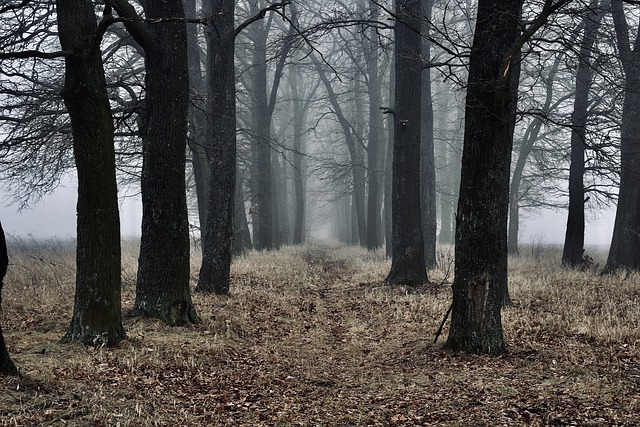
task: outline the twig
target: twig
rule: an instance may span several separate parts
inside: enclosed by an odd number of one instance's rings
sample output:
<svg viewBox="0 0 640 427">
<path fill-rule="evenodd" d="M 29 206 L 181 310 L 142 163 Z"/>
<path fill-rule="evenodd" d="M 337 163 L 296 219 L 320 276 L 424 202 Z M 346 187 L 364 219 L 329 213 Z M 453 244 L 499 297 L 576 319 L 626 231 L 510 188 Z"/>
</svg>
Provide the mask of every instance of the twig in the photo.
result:
<svg viewBox="0 0 640 427">
<path fill-rule="evenodd" d="M 453 302 L 448 309 L 444 317 L 441 322 L 437 331 L 435 335 L 433 343 L 435 344 L 437 341 L 441 333 L 445 323 L 449 316 L 452 310 L 453 304 Z"/>
</svg>

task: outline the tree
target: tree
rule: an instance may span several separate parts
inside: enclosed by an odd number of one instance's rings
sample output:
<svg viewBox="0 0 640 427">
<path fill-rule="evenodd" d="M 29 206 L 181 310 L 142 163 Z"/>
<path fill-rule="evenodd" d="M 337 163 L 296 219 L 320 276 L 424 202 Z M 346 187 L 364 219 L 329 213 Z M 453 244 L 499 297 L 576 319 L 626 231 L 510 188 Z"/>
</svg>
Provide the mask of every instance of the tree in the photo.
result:
<svg viewBox="0 0 640 427">
<path fill-rule="evenodd" d="M 144 50 L 146 71 L 146 94 L 142 133 L 143 139 L 143 162 L 141 186 L 143 210 L 142 231 L 134 311 L 151 317 L 158 318 L 170 325 L 180 325 L 197 322 L 198 318 L 191 296 L 189 280 L 190 274 L 190 248 L 185 180 L 188 102 L 189 90 L 186 25 L 184 21 L 184 11 L 181 0 L 169 0 L 161 2 L 145 2 L 145 11 L 149 24 L 140 19 L 134 8 L 125 0 L 113 0 L 113 6 L 121 17 L 125 18 L 125 27 Z"/>
<path fill-rule="evenodd" d="M 392 265 L 385 282 L 390 284 L 419 285 L 427 280 L 424 255 L 424 248 L 420 208 L 420 165 L 421 119 L 421 77 L 423 66 L 421 55 L 421 38 L 420 34 L 422 9 L 420 0 L 408 0 L 404 2 L 396 2 L 395 47 L 395 106 L 392 112 L 394 120 L 393 173 L 392 180 Z"/>
<path fill-rule="evenodd" d="M 72 53 L 65 57 L 65 84 L 62 94 L 72 123 L 73 148 L 78 178 L 76 288 L 73 317 L 63 342 L 79 341 L 93 345 L 111 345 L 123 339 L 125 335 L 121 320 L 121 270 L 120 229 L 115 171 L 114 136 L 113 122 L 107 93 L 95 14 L 92 3 L 79 0 L 67 1 L 57 0 L 56 5 L 57 9 L 59 36 L 62 49 Z"/>
<path fill-rule="evenodd" d="M 470 58 L 466 103 L 465 128 L 460 191 L 456 221 L 455 252 L 455 276 L 453 288 L 452 319 L 446 347 L 454 351 L 496 354 L 505 350 L 502 328 L 501 312 L 507 288 L 507 224 L 509 181 L 515 112 L 513 103 L 517 102 L 517 64 L 520 48 L 546 21 L 549 15 L 569 0 L 561 0 L 557 3 L 547 0 L 540 14 L 520 36 L 522 2 L 507 0 L 479 0 L 477 18 Z"/>
<path fill-rule="evenodd" d="M 382 175 L 383 165 L 380 159 L 383 154 L 383 140 L 382 135 L 383 121 L 380 109 L 381 105 L 381 82 L 379 66 L 380 44 L 378 39 L 377 28 L 370 26 L 368 38 L 365 42 L 365 46 L 368 94 L 369 100 L 369 135 L 367 147 L 368 185 L 367 218 L 366 222 L 367 226 L 366 245 L 369 250 L 377 249 L 381 245 L 380 231 L 381 215 Z M 377 20 L 380 12 L 379 7 L 375 2 L 369 2 L 370 20 Z"/>
<path fill-rule="evenodd" d="M 429 39 L 433 4 L 433 0 L 422 0 L 422 8 L 424 17 L 423 30 L 426 36 L 422 42 L 422 54 L 426 67 L 422 73 L 422 90 L 421 145 L 420 173 L 422 224 L 424 246 L 425 264 L 426 268 L 433 268 L 436 264 L 437 223 L 435 158 L 434 149 L 434 118 L 432 98 L 431 71 L 431 43 Z"/>
<path fill-rule="evenodd" d="M 640 270 L 640 187 L 638 183 L 640 179 L 640 126 L 640 62 L 640 37 L 635 37 L 635 42 L 631 46 L 629 24 L 625 16 L 622 0 L 611 0 L 611 8 L 614 24 L 619 55 L 625 78 L 621 133 L 621 154 L 620 185 L 616 215 L 612 239 L 608 258 L 604 268 L 604 272 L 613 272 L 620 269 L 633 270 Z"/>
<path fill-rule="evenodd" d="M 18 375 L 18 370 L 9 355 L 5 342 L 1 325 L 0 328 L 0 373 L 4 373 L 12 375 Z M 0 225 L 0 309 L 2 306 L 2 294 L 3 280 L 6 274 L 9 262 L 5 237 L 1 222 Z"/>
<path fill-rule="evenodd" d="M 579 62 L 576 76 L 574 106 L 572 117 L 571 142 L 571 155 L 569 177 L 569 201 L 567 225 L 562 258 L 562 263 L 567 266 L 572 267 L 580 266 L 583 262 L 584 244 L 585 214 L 584 210 L 586 201 L 584 183 L 586 140 L 586 131 L 588 118 L 589 98 L 589 93 L 593 78 L 592 55 L 592 50 L 596 40 L 597 32 L 604 9 L 598 7 L 598 0 L 591 0 L 588 15 L 583 19 L 584 33 L 580 42 L 578 58 Z"/>
<path fill-rule="evenodd" d="M 233 215 L 235 207 L 236 183 L 236 107 L 234 54 L 235 50 L 234 0 L 214 0 L 210 25 L 212 29 L 208 32 L 209 70 L 209 108 L 212 113 L 210 117 L 212 130 L 211 139 L 205 143 L 211 175 L 208 199 L 209 209 L 203 236 L 203 248 L 202 263 L 196 290 L 210 293 L 227 294 L 229 290 L 233 229 Z"/>
</svg>

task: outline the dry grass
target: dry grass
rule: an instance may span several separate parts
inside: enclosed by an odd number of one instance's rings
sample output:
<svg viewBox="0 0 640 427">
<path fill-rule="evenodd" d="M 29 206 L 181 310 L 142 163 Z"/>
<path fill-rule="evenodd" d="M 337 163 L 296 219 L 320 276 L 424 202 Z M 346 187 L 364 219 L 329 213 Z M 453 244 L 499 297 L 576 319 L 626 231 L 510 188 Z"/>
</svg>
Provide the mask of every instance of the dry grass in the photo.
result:
<svg viewBox="0 0 640 427">
<path fill-rule="evenodd" d="M 453 355 L 432 344 L 433 336 L 450 303 L 451 259 L 448 249 L 441 254 L 440 267 L 429 274 L 434 283 L 415 289 L 386 287 L 381 284 L 390 266 L 381 253 L 370 253 L 358 248 L 316 244 L 268 253 L 251 253 L 234 261 L 231 297 L 194 295 L 202 324 L 183 328 L 170 328 L 150 319 L 126 319 L 128 339 L 115 348 L 95 349 L 57 343 L 69 323 L 73 300 L 74 255 L 69 243 L 10 241 L 11 263 L 5 287 L 3 324 L 12 356 L 25 375 L 22 379 L 0 377 L 0 425 L 144 426 L 435 425 L 463 426 L 530 425 L 571 425 L 588 426 L 637 425 L 640 412 L 640 276 L 599 276 L 596 271 L 569 271 L 558 267 L 558 252 L 546 251 L 511 260 L 510 285 L 514 305 L 504 311 L 504 326 L 509 352 L 501 357 Z M 124 252 L 123 310 L 130 308 L 134 297 L 136 246 L 128 243 Z M 192 270 L 197 273 L 197 253 Z"/>
</svg>

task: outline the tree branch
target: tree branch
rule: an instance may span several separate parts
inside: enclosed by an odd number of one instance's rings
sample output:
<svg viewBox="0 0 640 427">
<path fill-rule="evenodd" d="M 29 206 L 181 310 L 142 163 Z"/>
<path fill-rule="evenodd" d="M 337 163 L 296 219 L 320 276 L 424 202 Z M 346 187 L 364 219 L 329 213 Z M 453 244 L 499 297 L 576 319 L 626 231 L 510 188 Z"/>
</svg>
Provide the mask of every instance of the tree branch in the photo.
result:
<svg viewBox="0 0 640 427">
<path fill-rule="evenodd" d="M 272 4 L 267 7 L 262 9 L 254 16 L 249 18 L 239 25 L 235 30 L 235 38 L 247 27 L 253 23 L 264 18 L 269 11 L 275 11 L 279 9 L 284 9 L 286 6 L 291 4 L 291 0 L 284 0 L 281 2 Z"/>
</svg>

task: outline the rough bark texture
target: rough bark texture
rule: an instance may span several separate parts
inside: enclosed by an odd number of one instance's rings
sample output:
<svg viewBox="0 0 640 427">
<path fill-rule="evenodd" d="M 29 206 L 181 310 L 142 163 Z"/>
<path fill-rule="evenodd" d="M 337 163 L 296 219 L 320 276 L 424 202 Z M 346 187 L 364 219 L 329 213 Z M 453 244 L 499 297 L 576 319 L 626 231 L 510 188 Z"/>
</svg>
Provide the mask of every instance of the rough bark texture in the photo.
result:
<svg viewBox="0 0 640 427">
<path fill-rule="evenodd" d="M 436 184 L 434 144 L 434 117 L 432 99 L 431 74 L 430 68 L 426 68 L 422 74 L 422 103 L 421 132 L 420 175 L 421 197 L 421 215 L 424 245 L 425 267 L 429 269 L 436 266 L 437 225 Z M 421 0 L 424 17 L 423 32 L 428 35 L 430 31 L 433 0 Z M 425 37 L 422 41 L 422 56 L 425 61 L 430 61 L 431 55 L 431 42 Z"/>
<path fill-rule="evenodd" d="M 1 325 L 0 327 L 0 373 L 12 375 L 18 375 L 18 370 L 9 355 L 5 342 Z M 9 262 L 5 237 L 1 222 L 0 224 L 0 311 L 1 313 L 2 301 L 2 296 L 3 280 L 6 274 Z"/>
<path fill-rule="evenodd" d="M 421 36 L 417 31 L 421 26 L 422 9 L 420 0 L 409 0 L 396 3 L 396 13 L 400 18 L 395 27 L 395 41 L 396 95 L 394 118 L 395 135 L 393 151 L 392 214 L 392 265 L 385 282 L 390 284 L 419 285 L 427 280 L 424 258 L 424 247 L 420 209 L 420 162 L 421 130 L 421 76 L 422 72 L 421 47 Z"/>
<path fill-rule="evenodd" d="M 504 64 L 505 56 L 518 37 L 521 2 L 510 0 L 479 0 L 477 20 L 470 60 L 466 107 L 465 129 L 460 192 L 456 221 L 455 254 L 455 273 L 451 325 L 446 347 L 455 351 L 497 354 L 505 350 L 501 323 L 501 288 L 506 288 L 507 274 L 507 220 L 509 179 L 513 122 L 515 118 L 512 114 L 513 91 L 511 87 L 510 63 Z"/>
<path fill-rule="evenodd" d="M 233 216 L 235 207 L 236 181 L 236 124 L 234 46 L 235 33 L 234 22 L 234 0 L 215 0 L 213 4 L 212 29 L 209 33 L 209 52 L 210 60 L 209 75 L 210 119 L 212 128 L 211 139 L 206 145 L 211 173 L 209 200 L 210 209 L 207 218 L 207 226 L 203 238 L 203 257 L 196 290 L 209 293 L 228 294 L 229 288 L 233 231 Z"/>
<path fill-rule="evenodd" d="M 621 159 L 620 186 L 617 209 L 609 255 L 604 270 L 608 273 L 621 269 L 626 270 L 640 270 L 640 184 L 640 117 L 640 37 L 636 37 L 633 48 L 631 48 L 629 34 L 629 27 L 623 11 L 622 0 L 612 0 L 611 6 L 618 43 L 618 48 L 626 79 L 624 87 L 625 100 L 623 104 L 621 134 Z"/>
<path fill-rule="evenodd" d="M 96 27 L 96 16 L 92 3 L 80 0 L 66 1 L 56 1 L 60 43 L 63 49 L 73 51 L 77 55 L 65 58 L 65 84 L 62 93 L 72 124 L 73 148 L 78 176 L 76 286 L 75 300 L 72 320 L 63 342 L 79 341 L 91 345 L 111 345 L 123 339 L 125 335 L 121 320 L 121 268 L 120 229 L 115 170 L 114 137 L 113 122 L 107 94 L 103 65 L 99 46 L 91 43 Z"/>
<path fill-rule="evenodd" d="M 141 242 L 134 312 L 160 319 L 171 326 L 198 322 L 196 311 L 192 302 L 189 279 L 190 273 L 190 246 L 185 181 L 188 101 L 189 91 L 186 26 L 178 22 L 165 22 L 149 25 L 142 41 L 145 50 L 146 80 L 146 126 L 143 130 L 143 163 L 141 184 L 143 213 Z M 162 2 L 147 2 L 145 9 L 147 18 L 153 19 L 185 17 L 181 0 L 167 0 Z M 142 35 L 134 32 L 134 37 Z"/>
<path fill-rule="evenodd" d="M 593 72 L 591 66 L 591 54 L 597 34 L 600 18 L 599 13 L 596 9 L 597 1 L 591 1 L 591 12 L 585 19 L 584 24 L 585 28 L 583 37 L 580 43 L 579 62 L 576 78 L 576 83 L 573 114 L 572 115 L 571 154 L 569 180 L 569 203 L 567 225 L 562 258 L 562 264 L 571 267 L 577 267 L 582 264 L 584 247 L 585 215 L 584 211 L 585 203 L 584 175 L 585 168 L 584 159 L 586 146 L 585 141 L 589 102 L 589 92 L 593 77 Z"/>
</svg>

